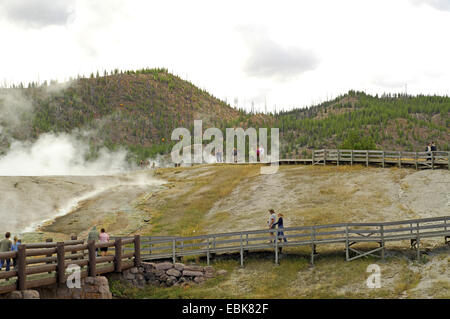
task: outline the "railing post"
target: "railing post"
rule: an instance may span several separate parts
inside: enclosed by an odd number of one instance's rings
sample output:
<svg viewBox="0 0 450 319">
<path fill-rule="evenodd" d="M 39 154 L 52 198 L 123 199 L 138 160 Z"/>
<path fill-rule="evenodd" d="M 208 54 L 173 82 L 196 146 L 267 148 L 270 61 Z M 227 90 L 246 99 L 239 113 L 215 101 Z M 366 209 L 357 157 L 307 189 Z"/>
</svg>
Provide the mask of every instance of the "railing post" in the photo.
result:
<svg viewBox="0 0 450 319">
<path fill-rule="evenodd" d="M 382 154 L 382 167 L 385 168 L 385 152 L 383 149 Z"/>
<path fill-rule="evenodd" d="M 418 170 L 418 154 L 419 153 L 415 152 L 415 169 Z"/>
<path fill-rule="evenodd" d="M 311 261 L 311 265 L 314 266 L 314 262 L 315 246 L 315 235 L 316 231 L 314 225 L 311 229 Z"/>
<path fill-rule="evenodd" d="M 88 242 L 88 251 L 89 255 L 88 270 L 88 276 L 93 277 L 97 276 L 96 275 L 96 251 L 95 242 L 96 241 L 92 240 Z"/>
<path fill-rule="evenodd" d="M 354 157 L 353 150 L 351 150 L 351 167 L 353 165 Z"/>
<path fill-rule="evenodd" d="M 350 260 L 349 259 L 349 229 L 347 224 L 346 226 L 346 261 Z"/>
<path fill-rule="evenodd" d="M 312 165 L 316 164 L 315 163 L 315 150 L 313 150 L 312 153 Z M 450 164 L 450 159 L 449 162 Z"/>
<path fill-rule="evenodd" d="M 279 263 L 278 248 L 278 231 L 275 231 L 275 262 L 278 266 Z"/>
<path fill-rule="evenodd" d="M 417 251 L 417 260 L 420 261 L 420 238 L 419 223 L 417 223 L 417 237 L 416 241 Z"/>
<path fill-rule="evenodd" d="M 65 251 L 64 242 L 58 242 L 56 247 L 57 253 L 57 282 L 60 283 L 64 283 L 65 281 Z"/>
<path fill-rule="evenodd" d="M 401 159 L 402 153 L 400 150 L 398 153 L 398 163 L 400 169 L 401 167 Z"/>
<path fill-rule="evenodd" d="M 366 167 L 370 166 L 369 165 L 369 152 L 370 151 L 366 150 Z"/>
<path fill-rule="evenodd" d="M 436 152 L 431 152 L 431 168 L 434 169 L 435 154 L 434 153 Z"/>
<path fill-rule="evenodd" d="M 339 166 L 340 158 L 340 151 L 341 150 L 337 149 L 337 166 Z"/>
<path fill-rule="evenodd" d="M 323 161 L 324 159 L 324 165 L 323 163 L 324 167 L 326 165 L 327 157 L 327 151 L 328 150 L 324 149 L 324 153 L 323 157 L 324 155 Z"/>
<path fill-rule="evenodd" d="M 115 272 L 121 272 L 122 270 L 122 238 L 116 238 L 115 241 L 114 245 L 115 247 L 115 257 L 114 261 L 115 267 Z"/>
<path fill-rule="evenodd" d="M 141 244 L 140 235 L 135 235 L 134 238 L 134 249 L 135 247 L 134 266 L 136 267 L 140 267 L 141 265 Z"/>
<path fill-rule="evenodd" d="M 76 239 L 77 241 L 77 237 L 76 235 L 72 235 L 71 238 L 71 240 L 75 241 Z M 72 255 L 77 254 L 77 253 L 78 252 L 75 251 L 71 252 Z M 79 258 L 73 258 L 70 260 L 76 260 Z M 83 259 L 82 257 L 81 259 Z"/>
<path fill-rule="evenodd" d="M 381 248 L 382 246 L 381 253 L 381 257 L 383 261 L 385 258 L 385 249 L 384 232 L 384 225 L 381 225 L 380 227 L 381 243 Z"/>
<path fill-rule="evenodd" d="M 210 240 L 208 236 L 207 241 L 207 264 L 209 267 L 210 263 Z"/>
<path fill-rule="evenodd" d="M 243 235 L 241 231 L 240 238 L 240 266 L 243 267 L 244 265 L 244 261 L 243 244 Z"/>
<path fill-rule="evenodd" d="M 49 243 L 53 242 L 53 239 L 52 238 L 48 238 L 44 241 L 47 243 Z M 53 261 L 50 261 L 46 262 L 46 264 L 51 264 L 52 262 Z M 46 257 L 52 257 L 52 254 L 48 254 L 50 255 L 46 255 Z M 52 271 L 48 272 L 50 274 L 53 272 L 50 272 Z"/>
<path fill-rule="evenodd" d="M 17 290 L 25 290 L 26 288 L 26 276 L 27 278 L 26 271 L 26 245 L 20 245 L 18 246 L 17 257 L 17 278 L 18 276 L 17 283 Z"/>
<path fill-rule="evenodd" d="M 176 262 L 176 240 L 174 237 L 172 240 L 172 259 L 174 265 Z"/>
</svg>

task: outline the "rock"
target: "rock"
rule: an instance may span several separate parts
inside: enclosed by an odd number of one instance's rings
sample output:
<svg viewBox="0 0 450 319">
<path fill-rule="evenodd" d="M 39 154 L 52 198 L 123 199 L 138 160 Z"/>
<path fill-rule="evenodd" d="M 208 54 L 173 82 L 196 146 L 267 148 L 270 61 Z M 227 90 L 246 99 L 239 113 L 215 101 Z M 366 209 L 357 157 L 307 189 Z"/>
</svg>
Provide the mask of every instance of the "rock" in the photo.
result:
<svg viewBox="0 0 450 319">
<path fill-rule="evenodd" d="M 135 278 L 135 274 L 130 273 L 125 276 L 123 277 L 127 280 L 134 280 Z"/>
<path fill-rule="evenodd" d="M 144 269 L 148 271 L 150 269 L 155 269 L 155 265 L 156 265 L 155 263 L 147 262 L 142 262 L 141 265 Z"/>
<path fill-rule="evenodd" d="M 9 293 L 7 298 L 10 299 L 22 299 L 23 297 L 22 293 L 19 291 L 14 291 L 10 293 Z"/>
<path fill-rule="evenodd" d="M 172 285 L 177 282 L 177 278 L 173 276 L 169 276 L 167 280 L 166 281 L 167 284 L 171 286 Z"/>
<path fill-rule="evenodd" d="M 204 272 L 209 273 L 214 273 L 215 271 L 215 269 L 211 266 L 205 266 L 203 269 Z"/>
<path fill-rule="evenodd" d="M 179 271 L 183 271 L 185 267 L 186 266 L 182 263 L 175 263 L 174 266 L 175 269 Z"/>
<path fill-rule="evenodd" d="M 138 274 L 137 273 L 136 278 L 138 281 L 142 281 L 146 279 L 145 278 L 144 275 L 140 274 Z"/>
<path fill-rule="evenodd" d="M 227 270 L 222 270 L 224 269 L 220 270 L 216 273 L 219 275 L 223 275 L 227 274 Z"/>
<path fill-rule="evenodd" d="M 158 270 L 165 270 L 163 271 L 173 268 L 173 264 L 168 262 L 163 262 L 165 263 L 160 263 L 156 264 L 155 268 Z"/>
<path fill-rule="evenodd" d="M 215 274 L 210 272 L 206 272 L 204 276 L 207 278 L 214 278 L 215 276 Z"/>
<path fill-rule="evenodd" d="M 171 269 L 167 270 L 166 274 L 170 276 L 179 277 L 181 276 L 181 272 L 176 269 Z"/>
<path fill-rule="evenodd" d="M 201 272 L 203 271 L 203 267 L 201 266 L 193 265 L 189 265 L 184 267 L 184 270 L 193 271 Z"/>
<path fill-rule="evenodd" d="M 159 276 L 159 280 L 163 282 L 165 282 L 168 278 L 169 276 L 164 273 L 163 275 Z"/>
<path fill-rule="evenodd" d="M 143 267 L 139 267 L 139 269 L 138 267 L 139 273 L 143 273 L 144 272 L 144 268 Z"/>
<path fill-rule="evenodd" d="M 202 277 L 198 277 L 200 276 L 194 278 L 194 282 L 199 283 L 201 283 L 205 281 L 206 280 Z"/>
<path fill-rule="evenodd" d="M 194 277 L 202 277 L 203 275 L 203 273 L 199 271 L 195 271 L 185 270 L 183 272 L 183 276 Z"/>
<path fill-rule="evenodd" d="M 87 277 L 84 279 L 84 283 L 88 285 L 90 285 L 94 284 L 95 277 Z M 124 274 L 125 276 L 125 271 Z"/>
<path fill-rule="evenodd" d="M 103 276 L 98 276 L 94 278 L 94 284 L 100 286 L 109 286 L 109 283 L 107 278 Z"/>
<path fill-rule="evenodd" d="M 130 271 L 132 274 L 136 274 L 139 273 L 139 269 L 136 267 L 134 267 L 130 269 Z"/>
</svg>

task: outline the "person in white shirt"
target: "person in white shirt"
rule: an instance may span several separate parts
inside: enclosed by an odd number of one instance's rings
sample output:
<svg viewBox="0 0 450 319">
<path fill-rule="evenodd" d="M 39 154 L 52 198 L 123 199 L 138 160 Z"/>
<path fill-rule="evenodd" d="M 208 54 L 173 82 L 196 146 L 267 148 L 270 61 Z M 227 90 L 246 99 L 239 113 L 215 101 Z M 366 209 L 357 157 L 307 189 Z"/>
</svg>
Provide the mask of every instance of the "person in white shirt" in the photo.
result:
<svg viewBox="0 0 450 319">
<path fill-rule="evenodd" d="M 271 209 L 268 211 L 270 215 L 268 222 L 269 229 L 275 229 L 276 225 L 275 226 L 276 218 L 276 214 L 274 210 L 272 209 Z M 273 232 L 270 233 L 271 236 L 275 236 L 275 233 Z M 271 240 L 270 239 L 270 243 L 272 243 L 275 241 Z"/>
</svg>

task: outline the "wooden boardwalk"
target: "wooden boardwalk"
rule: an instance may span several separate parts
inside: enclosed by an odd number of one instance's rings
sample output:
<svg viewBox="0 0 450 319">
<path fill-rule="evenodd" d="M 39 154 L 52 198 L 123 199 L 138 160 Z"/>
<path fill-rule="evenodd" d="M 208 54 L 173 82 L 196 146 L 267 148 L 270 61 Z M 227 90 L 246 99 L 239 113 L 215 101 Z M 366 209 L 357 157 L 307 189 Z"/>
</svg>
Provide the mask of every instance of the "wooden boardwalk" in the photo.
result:
<svg viewBox="0 0 450 319">
<path fill-rule="evenodd" d="M 126 269 L 140 266 L 142 261 L 171 259 L 175 263 L 179 257 L 192 256 L 205 256 L 209 265 L 211 258 L 218 254 L 240 253 L 240 265 L 244 266 L 244 253 L 251 251 L 273 251 L 277 265 L 281 248 L 310 246 L 312 265 L 317 254 L 317 245 L 343 245 L 347 262 L 368 255 L 385 258 L 386 243 L 407 241 L 410 246 L 416 249 L 418 260 L 420 256 L 420 248 L 424 240 L 431 238 L 441 238 L 446 244 L 450 244 L 450 216 L 439 217 L 380 223 L 347 223 L 283 228 L 282 233 L 277 230 L 258 230 L 211 234 L 202 236 L 182 237 L 163 236 L 143 237 L 137 235 L 133 237 L 118 237 L 106 243 L 86 242 L 74 239 L 70 241 L 22 244 L 17 252 L 0 252 L 0 259 L 17 258 L 17 268 L 0 272 L 0 294 L 56 284 L 65 284 L 69 275 L 66 271 L 68 266 L 79 265 L 81 278 L 115 272 L 121 272 Z M 96 251 L 102 247 L 110 247 L 109 255 L 102 257 L 97 256 Z M 376 246 L 371 248 L 357 248 L 358 244 Z"/>
<path fill-rule="evenodd" d="M 385 258 L 386 242 L 397 242 L 408 241 L 410 246 L 417 250 L 417 258 L 420 259 L 420 248 L 422 241 L 428 238 L 442 238 L 443 242 L 449 245 L 450 233 L 450 216 L 429 218 L 379 223 L 347 223 L 324 225 L 294 227 L 284 228 L 282 234 L 277 230 L 259 230 L 223 233 L 189 237 L 142 237 L 141 259 L 148 260 L 172 259 L 175 263 L 177 258 L 188 256 L 206 256 L 208 265 L 215 254 L 228 253 L 240 253 L 240 262 L 242 267 L 244 263 L 244 253 L 250 251 L 273 250 L 276 264 L 279 260 L 279 253 L 282 248 L 306 246 L 311 248 L 311 263 L 314 264 L 314 258 L 317 254 L 316 247 L 320 245 L 341 244 L 345 247 L 346 260 L 350 261 L 361 257 L 378 253 L 377 257 Z M 376 244 L 374 248 L 364 252 L 354 247 L 358 244 Z"/>
<path fill-rule="evenodd" d="M 389 167 L 393 166 L 404 167 L 412 167 L 416 169 L 450 169 L 450 152 L 438 151 L 429 153 L 425 152 L 413 152 L 374 150 L 351 150 L 329 149 L 323 149 L 319 150 L 314 150 L 312 154 L 312 158 L 294 159 L 281 159 L 273 163 L 277 163 L 281 165 L 295 164 L 325 165 L 330 164 L 339 166 L 345 164 L 354 165 L 352 164 L 375 165 L 381 167 Z"/>
</svg>

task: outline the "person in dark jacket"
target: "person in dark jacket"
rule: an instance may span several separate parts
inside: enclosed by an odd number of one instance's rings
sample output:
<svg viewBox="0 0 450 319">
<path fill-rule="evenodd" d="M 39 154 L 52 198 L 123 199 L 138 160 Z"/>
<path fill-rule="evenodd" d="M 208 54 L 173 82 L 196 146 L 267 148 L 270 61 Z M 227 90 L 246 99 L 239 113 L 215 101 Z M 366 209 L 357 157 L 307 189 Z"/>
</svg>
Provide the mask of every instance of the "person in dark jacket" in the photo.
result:
<svg viewBox="0 0 450 319">
<path fill-rule="evenodd" d="M 283 231 L 284 227 L 283 220 L 283 214 L 279 213 L 278 214 L 278 220 L 277 222 L 273 224 L 273 226 L 277 225 L 279 230 L 278 233 L 278 237 L 279 237 L 283 236 L 283 238 L 279 238 L 279 241 L 284 240 L 284 242 L 287 242 L 287 240 L 284 236 L 285 236 Z"/>
</svg>

